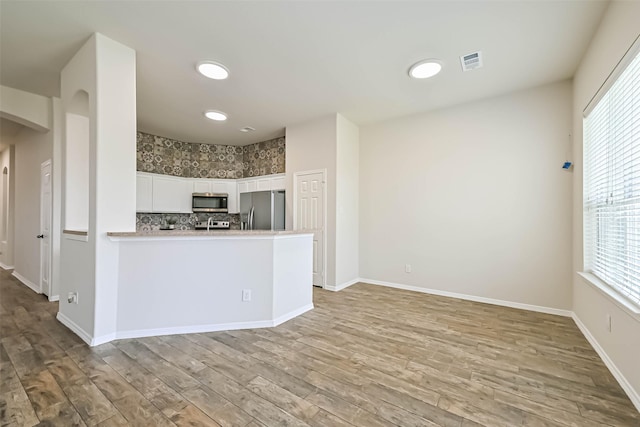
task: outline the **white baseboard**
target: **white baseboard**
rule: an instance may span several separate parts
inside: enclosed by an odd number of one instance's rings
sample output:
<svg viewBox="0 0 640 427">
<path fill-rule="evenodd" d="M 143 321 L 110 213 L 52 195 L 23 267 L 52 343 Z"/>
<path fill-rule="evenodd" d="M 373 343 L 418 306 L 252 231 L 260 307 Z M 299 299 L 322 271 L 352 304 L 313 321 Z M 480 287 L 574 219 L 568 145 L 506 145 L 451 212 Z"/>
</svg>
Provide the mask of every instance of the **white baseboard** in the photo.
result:
<svg viewBox="0 0 640 427">
<path fill-rule="evenodd" d="M 0 263 L 0 268 L 4 269 L 5 270 L 10 270 L 14 269 L 14 266 L 8 266 L 1 262 Z"/>
<path fill-rule="evenodd" d="M 357 278 L 350 281 L 341 284 L 335 285 L 328 285 L 323 289 L 336 292 L 344 289 L 357 283 L 361 281 L 363 279 Z"/>
<path fill-rule="evenodd" d="M 51 302 L 59 301 L 59 295 L 55 295 L 51 296 L 48 296 L 48 300 Z"/>
<path fill-rule="evenodd" d="M 79 326 L 76 323 L 60 312 L 58 312 L 56 317 L 58 321 L 59 321 L 68 328 L 81 338 L 84 342 L 91 346 L 97 344 L 92 344 L 93 340 L 92 336 Z"/>
<path fill-rule="evenodd" d="M 217 324 L 193 325 L 176 327 L 145 329 L 122 331 L 118 331 L 114 339 L 125 339 L 169 335 L 182 334 L 201 333 L 223 331 L 228 330 L 249 329 L 270 327 L 274 326 L 271 320 L 264 321 L 240 322 Z"/>
<path fill-rule="evenodd" d="M 230 330 L 249 329 L 275 327 L 312 309 L 314 304 L 309 304 L 271 320 L 215 324 L 193 325 L 176 327 L 145 329 L 120 331 L 102 336 L 89 339 L 90 346 L 94 346 L 102 344 L 118 339 L 126 339 L 168 335 L 199 333 L 213 332 Z M 69 328 L 75 331 L 72 327 Z M 86 341 L 84 337 L 81 338 Z"/>
<path fill-rule="evenodd" d="M 432 289 L 383 281 L 361 278 L 360 282 L 418 292 L 454 298 L 495 305 L 532 311 L 568 317 L 572 316 L 572 311 L 548 307 L 527 304 L 489 298 L 482 297 Z"/>
<path fill-rule="evenodd" d="M 12 274 L 13 278 L 14 277 L 32 290 L 37 293 L 40 294 L 42 293 L 39 286 L 38 286 L 21 275 L 14 270 Z"/>
<path fill-rule="evenodd" d="M 640 412 L 640 393 L 633 388 L 608 355 L 588 329 L 575 313 L 572 313 L 572 318 L 582 333 L 603 361 L 609 370 L 625 392 L 638 411 Z"/>
<path fill-rule="evenodd" d="M 277 326 L 302 314 L 314 308 L 313 303 L 304 306 L 276 318 L 272 322 L 272 326 Z"/>
<path fill-rule="evenodd" d="M 96 346 L 110 342 L 115 340 L 118 338 L 116 333 L 112 333 L 110 334 L 104 335 L 99 337 L 95 337 L 91 339 L 90 346 Z"/>
</svg>

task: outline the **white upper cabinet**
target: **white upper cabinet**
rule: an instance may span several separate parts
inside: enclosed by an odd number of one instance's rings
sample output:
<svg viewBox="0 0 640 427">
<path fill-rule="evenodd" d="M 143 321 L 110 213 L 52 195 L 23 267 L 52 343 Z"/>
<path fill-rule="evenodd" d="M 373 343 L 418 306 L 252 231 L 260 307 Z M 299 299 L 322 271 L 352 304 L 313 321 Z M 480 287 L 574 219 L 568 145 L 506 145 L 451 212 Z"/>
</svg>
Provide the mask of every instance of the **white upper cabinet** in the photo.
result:
<svg viewBox="0 0 640 427">
<path fill-rule="evenodd" d="M 275 174 L 261 177 L 251 178 L 247 178 L 238 180 L 238 193 L 242 194 L 243 193 L 259 191 L 280 190 L 285 190 L 286 174 Z"/>
<path fill-rule="evenodd" d="M 285 174 L 279 174 L 278 176 L 271 178 L 271 190 L 285 190 L 286 182 L 286 178 Z"/>
<path fill-rule="evenodd" d="M 257 181 L 257 191 L 266 191 L 271 190 L 271 178 L 267 177 L 265 178 L 258 178 Z"/>
<path fill-rule="evenodd" d="M 153 209 L 152 204 L 152 177 L 153 176 L 141 173 L 138 173 L 136 179 L 136 212 L 152 212 Z"/>
<path fill-rule="evenodd" d="M 238 190 L 238 186 L 236 180 L 226 180 L 225 185 L 226 183 L 226 190 L 224 192 L 228 193 L 228 212 L 231 214 L 235 213 L 239 213 Z"/>
<path fill-rule="evenodd" d="M 227 181 L 229 180 L 213 180 L 215 181 L 211 181 L 211 192 L 214 193 L 228 193 L 228 188 Z"/>
<path fill-rule="evenodd" d="M 256 179 L 243 179 L 238 181 L 238 192 L 239 194 L 257 191 L 257 183 Z"/>
<path fill-rule="evenodd" d="M 194 179 L 193 181 L 192 179 L 193 187 L 193 193 L 207 193 L 211 192 L 211 183 L 207 180 L 198 180 Z"/>
<path fill-rule="evenodd" d="M 264 177 L 245 179 L 208 179 L 186 178 L 138 172 L 136 181 L 137 187 L 137 199 L 136 212 L 165 213 L 192 213 L 192 193 L 228 193 L 228 210 L 231 214 L 239 212 L 239 194 L 248 192 L 284 189 L 285 175 L 281 174 Z"/>
<path fill-rule="evenodd" d="M 153 196 L 152 202 L 153 212 L 174 213 L 191 213 L 191 199 L 192 189 L 191 182 L 185 178 L 165 176 L 156 176 L 153 177 L 153 188 L 152 192 Z"/>
</svg>

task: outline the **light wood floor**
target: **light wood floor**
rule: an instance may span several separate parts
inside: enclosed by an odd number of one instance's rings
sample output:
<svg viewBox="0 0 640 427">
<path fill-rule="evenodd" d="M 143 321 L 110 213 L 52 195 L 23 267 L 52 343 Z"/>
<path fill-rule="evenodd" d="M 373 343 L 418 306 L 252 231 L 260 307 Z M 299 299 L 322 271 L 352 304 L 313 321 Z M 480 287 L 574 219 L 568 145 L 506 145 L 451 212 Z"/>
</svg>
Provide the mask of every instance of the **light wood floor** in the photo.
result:
<svg viewBox="0 0 640 427">
<path fill-rule="evenodd" d="M 275 328 L 122 340 L 91 349 L 54 319 L 58 306 L 37 295 L 0 270 L 1 362 L 0 425 L 130 425 L 153 426 L 175 425 L 244 426 L 480 426 L 640 426 L 640 416 L 571 319 L 361 284 L 337 293 L 314 290 L 315 310 Z"/>
</svg>

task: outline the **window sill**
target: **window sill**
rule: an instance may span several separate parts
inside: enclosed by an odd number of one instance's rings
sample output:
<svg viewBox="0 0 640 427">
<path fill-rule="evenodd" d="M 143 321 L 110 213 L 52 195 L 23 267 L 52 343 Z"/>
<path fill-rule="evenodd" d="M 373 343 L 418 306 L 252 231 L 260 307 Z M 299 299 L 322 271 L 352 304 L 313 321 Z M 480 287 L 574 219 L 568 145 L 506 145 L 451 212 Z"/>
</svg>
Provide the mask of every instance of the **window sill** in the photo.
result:
<svg viewBox="0 0 640 427">
<path fill-rule="evenodd" d="M 84 230 L 69 230 L 65 229 L 64 231 L 63 229 L 63 235 L 65 239 L 69 240 L 73 240 L 85 242 L 88 242 L 88 232 Z"/>
<path fill-rule="evenodd" d="M 578 275 L 587 283 L 607 296 L 612 302 L 636 320 L 640 322 L 640 307 L 636 305 L 612 288 L 603 282 L 593 274 L 584 272 L 577 272 Z"/>
</svg>

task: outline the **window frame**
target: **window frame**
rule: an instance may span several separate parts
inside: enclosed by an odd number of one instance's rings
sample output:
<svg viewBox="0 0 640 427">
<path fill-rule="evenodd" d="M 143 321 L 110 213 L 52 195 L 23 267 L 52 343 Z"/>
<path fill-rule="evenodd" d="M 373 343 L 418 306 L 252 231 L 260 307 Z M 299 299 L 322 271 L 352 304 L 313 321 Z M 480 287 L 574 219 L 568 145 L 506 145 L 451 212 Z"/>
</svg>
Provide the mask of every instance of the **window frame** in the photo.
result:
<svg viewBox="0 0 640 427">
<path fill-rule="evenodd" d="M 589 268 L 588 260 L 595 248 L 589 248 L 590 240 L 588 236 L 587 209 L 593 205 L 587 198 L 586 190 L 587 184 L 587 175 L 584 169 L 582 181 L 583 187 L 582 211 L 583 227 L 583 272 L 577 272 L 580 276 L 593 286 L 601 290 L 617 304 L 636 317 L 640 317 L 640 300 L 636 301 L 631 297 L 626 295 L 624 291 L 616 285 L 607 283 Z M 587 122 L 588 117 L 610 91 L 620 77 L 640 54 L 640 35 L 639 35 L 591 99 L 583 111 L 583 121 L 582 125 L 583 135 L 583 164 L 586 170 L 587 165 Z M 610 146 L 609 141 L 606 146 L 609 153 Z M 631 123 L 637 123 L 633 119 Z M 609 181 L 606 182 L 611 185 Z"/>
</svg>

